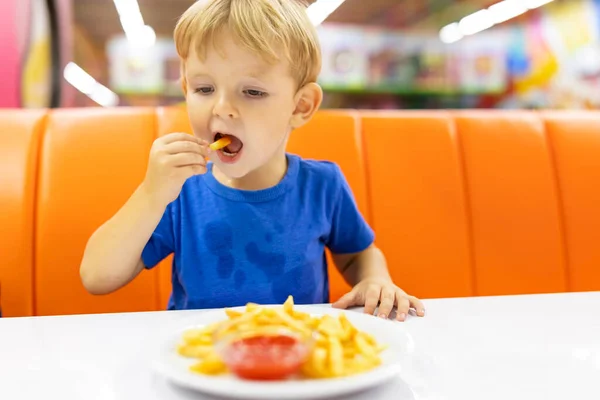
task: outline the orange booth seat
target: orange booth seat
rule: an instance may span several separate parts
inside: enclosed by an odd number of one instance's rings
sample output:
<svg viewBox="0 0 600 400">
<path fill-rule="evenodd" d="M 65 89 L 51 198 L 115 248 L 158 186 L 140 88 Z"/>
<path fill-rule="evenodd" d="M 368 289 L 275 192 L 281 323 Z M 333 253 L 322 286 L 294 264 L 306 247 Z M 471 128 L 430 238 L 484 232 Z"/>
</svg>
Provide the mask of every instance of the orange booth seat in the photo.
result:
<svg viewBox="0 0 600 400">
<path fill-rule="evenodd" d="M 600 249 L 595 240 L 600 223 L 600 121 L 600 112 L 455 111 L 347 111 L 320 111 L 310 123 L 292 134 L 287 150 L 305 157 L 335 161 L 345 174 L 362 214 L 375 230 L 377 245 L 385 252 L 395 282 L 409 292 L 423 298 L 600 290 Z M 97 108 L 44 111 L 0 110 L 0 255 L 1 310 L 4 316 L 47 315 L 154 310 L 164 309 L 170 294 L 171 257 L 153 271 L 144 271 L 131 284 L 108 296 L 92 296 L 83 289 L 79 276 L 79 266 L 87 239 L 93 231 L 117 211 L 144 178 L 149 149 L 156 138 L 173 131 L 191 132 L 184 108 Z M 350 289 L 331 265 L 331 301 Z"/>
<path fill-rule="evenodd" d="M 40 141 L 45 125 L 45 112 L 33 111 L 1 110 L 0 116 L 0 285 L 2 292 L 0 307 L 3 316 L 12 316 L 33 315 L 35 294 L 33 282 L 34 272 L 34 229 L 35 221 L 34 214 Z"/>
</svg>

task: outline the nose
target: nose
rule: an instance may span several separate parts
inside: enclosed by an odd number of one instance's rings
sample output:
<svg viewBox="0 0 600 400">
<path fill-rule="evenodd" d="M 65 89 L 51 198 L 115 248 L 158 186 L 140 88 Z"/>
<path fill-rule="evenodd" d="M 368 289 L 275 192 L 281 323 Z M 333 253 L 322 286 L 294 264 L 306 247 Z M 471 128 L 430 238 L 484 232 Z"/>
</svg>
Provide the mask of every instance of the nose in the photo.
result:
<svg viewBox="0 0 600 400">
<path fill-rule="evenodd" d="M 238 118 L 238 113 L 235 107 L 225 94 L 220 95 L 217 100 L 217 101 L 213 109 L 213 115 L 223 118 Z"/>
</svg>

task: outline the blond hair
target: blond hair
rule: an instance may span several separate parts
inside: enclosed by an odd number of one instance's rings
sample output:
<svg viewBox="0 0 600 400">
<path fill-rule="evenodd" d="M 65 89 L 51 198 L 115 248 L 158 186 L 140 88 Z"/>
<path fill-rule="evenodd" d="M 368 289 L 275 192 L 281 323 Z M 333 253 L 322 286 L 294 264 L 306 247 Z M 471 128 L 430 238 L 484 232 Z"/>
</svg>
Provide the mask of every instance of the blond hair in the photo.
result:
<svg viewBox="0 0 600 400">
<path fill-rule="evenodd" d="M 321 66 L 321 52 L 316 30 L 308 17 L 305 6 L 297 0 L 212 0 L 208 1 L 196 1 L 179 19 L 174 32 L 174 40 L 178 54 L 182 61 L 182 86 L 186 92 L 184 64 L 191 51 L 191 45 L 202 60 L 209 46 L 215 46 L 215 38 L 222 29 L 227 29 L 240 44 L 251 51 L 261 55 L 268 63 L 280 62 L 279 50 L 283 50 L 291 68 L 291 72 L 300 87 L 310 82 L 316 82 Z"/>
</svg>

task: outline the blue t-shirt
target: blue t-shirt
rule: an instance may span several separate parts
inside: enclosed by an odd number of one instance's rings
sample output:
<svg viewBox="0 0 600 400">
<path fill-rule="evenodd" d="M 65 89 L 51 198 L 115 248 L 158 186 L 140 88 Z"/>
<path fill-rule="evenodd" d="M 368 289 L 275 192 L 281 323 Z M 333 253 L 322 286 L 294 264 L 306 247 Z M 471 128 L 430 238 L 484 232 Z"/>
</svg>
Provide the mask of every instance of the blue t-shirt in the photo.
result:
<svg viewBox="0 0 600 400">
<path fill-rule="evenodd" d="M 338 166 L 330 162 L 306 160 L 288 153 L 288 169 L 283 179 L 274 187 L 257 191 L 246 191 L 225 187 L 214 178 L 211 163 L 206 174 L 194 176 L 186 181 L 178 198 L 168 206 L 160 222 L 143 251 L 142 260 L 147 268 L 152 268 L 169 254 L 174 253 L 172 272 L 172 291 L 168 309 L 214 308 L 239 306 L 251 302 L 263 304 L 281 304 L 291 294 L 298 305 L 329 302 L 329 287 L 325 247 L 338 254 L 360 252 L 373 244 L 374 234 L 359 212 L 349 187 Z"/>
</svg>

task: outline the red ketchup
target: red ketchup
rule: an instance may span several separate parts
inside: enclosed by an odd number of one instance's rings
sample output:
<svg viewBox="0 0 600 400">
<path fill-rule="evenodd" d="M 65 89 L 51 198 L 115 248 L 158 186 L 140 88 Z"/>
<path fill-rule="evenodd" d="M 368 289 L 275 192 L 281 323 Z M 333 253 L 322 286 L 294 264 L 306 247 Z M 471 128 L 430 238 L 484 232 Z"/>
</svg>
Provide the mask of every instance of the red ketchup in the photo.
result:
<svg viewBox="0 0 600 400">
<path fill-rule="evenodd" d="M 281 380 L 299 372 L 309 350 L 307 345 L 293 336 L 281 334 L 279 335 L 266 335 L 254 336 L 238 339 L 231 342 L 222 350 L 223 360 L 231 371 L 240 378 L 252 380 Z"/>
</svg>

